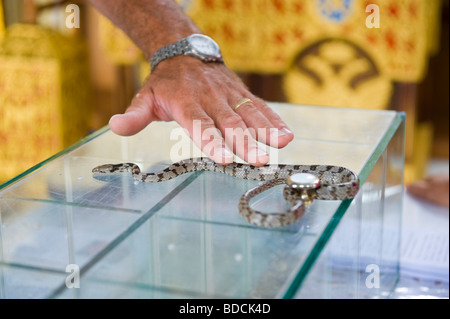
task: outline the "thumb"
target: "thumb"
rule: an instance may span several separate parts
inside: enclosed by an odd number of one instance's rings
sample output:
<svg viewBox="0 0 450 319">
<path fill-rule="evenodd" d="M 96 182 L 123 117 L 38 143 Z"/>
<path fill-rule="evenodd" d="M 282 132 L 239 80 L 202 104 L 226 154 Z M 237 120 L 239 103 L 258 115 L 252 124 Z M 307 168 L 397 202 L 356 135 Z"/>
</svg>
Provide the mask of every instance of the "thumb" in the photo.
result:
<svg viewBox="0 0 450 319">
<path fill-rule="evenodd" d="M 119 114 L 115 115 L 110 119 L 109 124 L 111 130 L 115 133 L 122 136 L 130 136 L 135 134 L 144 129 L 147 125 L 151 123 L 154 119 L 152 115 L 152 100 L 150 96 L 142 93 L 138 93 L 133 99 L 130 105 L 127 109 L 124 114 Z"/>
</svg>

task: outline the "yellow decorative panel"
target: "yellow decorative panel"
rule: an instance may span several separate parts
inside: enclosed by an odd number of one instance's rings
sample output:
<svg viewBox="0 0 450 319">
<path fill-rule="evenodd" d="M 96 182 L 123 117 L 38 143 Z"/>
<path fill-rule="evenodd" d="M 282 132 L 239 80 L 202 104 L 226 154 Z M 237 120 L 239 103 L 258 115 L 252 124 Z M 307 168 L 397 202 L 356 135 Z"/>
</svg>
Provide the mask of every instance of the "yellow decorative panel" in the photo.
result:
<svg viewBox="0 0 450 319">
<path fill-rule="evenodd" d="M 439 19 L 439 0 L 424 1 L 418 0 L 291 0 L 199 0 L 191 2 L 188 12 L 201 29 L 216 39 L 222 47 L 225 59 L 231 68 L 239 71 L 265 73 L 282 73 L 288 70 L 297 56 L 305 49 L 314 44 L 329 38 L 346 40 L 365 50 L 388 77 L 394 80 L 412 82 L 420 81 L 426 70 L 428 54 L 436 46 L 435 35 Z M 380 28 L 368 28 L 365 21 L 369 15 L 366 11 L 367 4 L 377 4 L 380 10 Z"/>
<path fill-rule="evenodd" d="M 313 45 L 304 51 L 295 62 L 295 66 L 284 75 L 284 91 L 289 100 L 295 103 L 304 104 L 348 107 L 370 109 L 384 109 L 388 107 L 393 90 L 392 80 L 378 68 L 368 54 L 350 42 L 341 40 L 327 39 Z"/>
<path fill-rule="evenodd" d="M 2 1 L 0 1 L 0 41 L 3 37 L 5 29 L 5 25 L 4 18 L 3 14 Z"/>
<path fill-rule="evenodd" d="M 391 80 L 406 82 L 417 82 L 422 79 L 426 71 L 429 54 L 436 51 L 438 47 L 437 37 L 439 29 L 440 0 L 423 1 L 419 0 L 230 0 L 196 0 L 186 1 L 178 0 L 180 4 L 203 31 L 214 38 L 220 45 L 227 65 L 235 71 L 263 73 L 285 73 L 291 68 L 300 54 L 306 49 L 326 39 L 337 39 L 349 42 L 367 54 L 382 74 Z M 141 56 L 139 51 L 123 32 L 117 29 L 107 19 L 101 18 L 102 40 L 110 57 L 116 62 L 129 64 L 137 61 Z M 368 4 L 376 4 L 379 9 L 380 28 L 369 28 L 365 23 L 371 12 L 365 12 Z"/>
<path fill-rule="evenodd" d="M 86 135 L 88 129 L 89 91 L 87 65 L 87 57 L 83 43 L 80 39 L 67 38 L 49 30 L 33 25 L 19 25 L 8 27 L 3 41 L 0 45 L 0 138 L 2 146 L 0 160 L 0 182 L 11 178 L 52 155 Z"/>
</svg>

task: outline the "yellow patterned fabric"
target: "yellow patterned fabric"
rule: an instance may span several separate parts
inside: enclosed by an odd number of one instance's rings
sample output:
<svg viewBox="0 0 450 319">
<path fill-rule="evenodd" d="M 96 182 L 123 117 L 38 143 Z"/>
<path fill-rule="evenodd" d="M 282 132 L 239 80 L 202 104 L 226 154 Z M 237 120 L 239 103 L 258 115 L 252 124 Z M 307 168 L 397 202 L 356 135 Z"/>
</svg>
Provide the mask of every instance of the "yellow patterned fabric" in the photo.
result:
<svg viewBox="0 0 450 319">
<path fill-rule="evenodd" d="M 178 0 L 180 4 L 205 33 L 213 37 L 220 45 L 227 65 L 235 71 L 261 73 L 284 74 L 284 89 L 289 102 L 294 103 L 376 109 L 386 108 L 393 92 L 392 81 L 420 83 L 426 73 L 429 55 L 438 50 L 440 0 L 423 1 L 419 0 L 236 0 Z M 108 21 L 102 17 L 101 32 L 106 51 L 113 61 L 119 64 L 133 64 L 142 58 L 134 44 Z M 365 12 L 369 3 L 379 7 L 379 28 L 369 28 L 365 23 L 372 11 Z"/>
<path fill-rule="evenodd" d="M 283 73 L 288 70 L 298 55 L 307 48 L 325 39 L 340 39 L 349 41 L 359 48 L 364 49 L 376 64 L 390 79 L 398 81 L 415 82 L 420 81 L 426 71 L 427 59 L 430 50 L 436 47 L 435 34 L 437 26 L 440 0 L 425 1 L 419 0 L 375 0 L 371 1 L 361 0 L 195 0 L 188 7 L 188 13 L 204 32 L 215 38 L 222 47 L 224 56 L 229 66 L 237 71 L 264 73 Z M 366 8 L 369 3 L 378 5 L 380 10 L 380 28 L 368 28 L 365 23 L 368 16 Z"/>
<path fill-rule="evenodd" d="M 19 24 L 8 27 L 4 39 L 0 44 L 0 139 L 2 144 L 0 162 L 0 181 L 4 181 L 15 176 L 26 169 L 51 156 L 65 147 L 72 144 L 85 135 L 88 131 L 87 125 L 89 101 L 88 68 L 86 48 L 81 39 L 77 38 L 67 38 L 49 30 L 33 25 L 23 25 Z"/>
<path fill-rule="evenodd" d="M 439 31 L 440 0 L 421 1 L 415 0 L 248 0 L 178 0 L 188 14 L 205 33 L 213 37 L 221 46 L 224 57 L 229 67 L 236 71 L 262 73 L 284 73 L 289 70 L 297 57 L 306 49 L 327 39 L 337 39 L 349 42 L 366 53 L 386 77 L 395 81 L 410 82 L 419 82 L 425 75 L 429 54 L 438 50 L 437 35 Z M 116 29 L 106 18 L 101 18 L 100 28 L 102 41 L 109 55 L 118 63 L 132 64 L 142 57 L 136 47 L 121 30 Z M 368 28 L 365 21 L 371 12 L 366 12 L 367 4 L 376 4 L 380 10 L 380 28 Z"/>
<path fill-rule="evenodd" d="M 4 18 L 3 14 L 2 1 L 0 1 L 0 41 L 3 37 L 5 29 L 5 25 Z"/>
</svg>

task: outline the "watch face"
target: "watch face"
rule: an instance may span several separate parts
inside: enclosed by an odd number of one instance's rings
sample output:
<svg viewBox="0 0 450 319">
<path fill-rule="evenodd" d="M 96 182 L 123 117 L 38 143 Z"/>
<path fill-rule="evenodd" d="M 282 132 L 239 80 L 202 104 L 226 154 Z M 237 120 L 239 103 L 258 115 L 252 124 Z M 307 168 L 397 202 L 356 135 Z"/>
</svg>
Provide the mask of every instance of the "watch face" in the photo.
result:
<svg viewBox="0 0 450 319">
<path fill-rule="evenodd" d="M 189 41 L 192 46 L 198 53 L 211 56 L 216 56 L 220 54 L 220 50 L 216 42 L 209 37 L 204 35 L 196 34 L 189 37 Z"/>
</svg>

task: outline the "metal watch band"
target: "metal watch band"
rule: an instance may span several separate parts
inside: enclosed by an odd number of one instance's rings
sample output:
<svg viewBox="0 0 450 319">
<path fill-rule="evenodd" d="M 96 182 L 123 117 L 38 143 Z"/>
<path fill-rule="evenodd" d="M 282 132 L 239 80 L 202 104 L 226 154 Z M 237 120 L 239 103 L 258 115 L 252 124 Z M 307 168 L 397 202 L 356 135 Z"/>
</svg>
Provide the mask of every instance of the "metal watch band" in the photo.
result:
<svg viewBox="0 0 450 319">
<path fill-rule="evenodd" d="M 197 58 L 205 62 L 224 62 L 220 52 L 220 49 L 216 42 L 208 36 L 200 34 L 191 34 L 191 35 L 172 44 L 165 46 L 154 53 L 150 60 L 151 70 L 153 71 L 159 63 L 166 59 L 180 55 L 185 55 Z M 204 45 L 206 44 L 207 47 L 206 51 Z"/>
<path fill-rule="evenodd" d="M 151 70 L 154 70 L 159 63 L 165 59 L 179 55 L 181 55 L 185 53 L 188 47 L 188 43 L 186 39 L 186 38 L 164 47 L 155 52 L 151 58 L 150 62 L 151 68 Z"/>
</svg>

